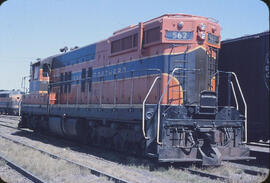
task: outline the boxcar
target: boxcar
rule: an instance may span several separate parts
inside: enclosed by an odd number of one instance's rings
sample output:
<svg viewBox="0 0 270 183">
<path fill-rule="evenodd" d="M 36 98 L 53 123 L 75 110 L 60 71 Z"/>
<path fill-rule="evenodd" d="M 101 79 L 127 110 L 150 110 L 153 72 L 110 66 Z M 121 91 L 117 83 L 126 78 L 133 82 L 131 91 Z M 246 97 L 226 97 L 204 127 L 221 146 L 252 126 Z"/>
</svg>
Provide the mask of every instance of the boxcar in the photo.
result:
<svg viewBox="0 0 270 183">
<path fill-rule="evenodd" d="M 249 133 L 248 138 L 249 141 L 269 140 L 269 31 L 261 33 L 242 37 L 234 39 L 225 40 L 221 42 L 221 48 L 219 56 L 219 70 L 231 71 L 235 72 L 239 78 L 239 81 L 242 87 L 243 94 L 246 97 L 248 109 L 248 129 Z M 223 105 L 227 105 L 227 101 L 225 101 L 220 98 Z M 225 88 L 221 92 L 227 91 Z"/>
</svg>

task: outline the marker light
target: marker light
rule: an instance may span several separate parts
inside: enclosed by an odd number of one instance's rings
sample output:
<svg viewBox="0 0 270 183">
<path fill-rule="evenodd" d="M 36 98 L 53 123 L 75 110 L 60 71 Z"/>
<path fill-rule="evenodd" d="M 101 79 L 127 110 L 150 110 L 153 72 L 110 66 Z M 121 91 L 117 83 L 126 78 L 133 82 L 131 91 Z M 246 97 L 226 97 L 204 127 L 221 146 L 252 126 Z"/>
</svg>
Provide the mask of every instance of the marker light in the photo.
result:
<svg viewBox="0 0 270 183">
<path fill-rule="evenodd" d="M 200 30 L 205 31 L 206 27 L 207 26 L 203 23 L 200 23 L 199 28 Z"/>
<path fill-rule="evenodd" d="M 178 28 L 181 29 L 183 26 L 183 22 L 179 22 L 178 24 Z"/>
</svg>

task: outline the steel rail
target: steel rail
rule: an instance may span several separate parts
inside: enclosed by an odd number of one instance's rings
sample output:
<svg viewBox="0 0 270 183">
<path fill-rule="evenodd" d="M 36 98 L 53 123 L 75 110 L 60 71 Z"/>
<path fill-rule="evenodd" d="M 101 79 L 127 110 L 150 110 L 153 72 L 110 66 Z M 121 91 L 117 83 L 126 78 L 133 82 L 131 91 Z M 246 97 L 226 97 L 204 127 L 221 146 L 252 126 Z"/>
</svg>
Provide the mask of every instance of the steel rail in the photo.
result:
<svg viewBox="0 0 270 183">
<path fill-rule="evenodd" d="M 38 177 L 22 167 L 12 161 L 8 159 L 4 156 L 1 153 L 0 155 L 0 159 L 1 159 L 6 162 L 7 165 L 18 172 L 19 173 L 28 179 L 36 183 L 45 183 L 47 182 L 42 179 Z"/>
<path fill-rule="evenodd" d="M 16 120 L 6 120 L 5 122 L 3 118 L 0 118 L 0 122 L 8 123 L 12 124 L 19 121 L 20 120 L 14 121 Z"/>
<path fill-rule="evenodd" d="M 181 168 L 179 169 L 187 171 L 192 174 L 202 176 L 200 177 L 205 177 L 215 180 L 221 180 L 227 182 L 232 182 L 234 181 L 230 178 L 225 176 L 217 175 L 209 173 L 204 172 L 197 170 L 195 170 L 191 168 Z"/>
<path fill-rule="evenodd" d="M 10 115 L 8 115 L 0 114 L 0 117 L 4 116 L 2 117 L 9 117 L 7 118 L 11 117 L 9 118 L 15 118 L 20 116 Z"/>
<path fill-rule="evenodd" d="M 261 176 L 259 175 L 265 176 L 269 173 L 267 172 L 265 172 L 257 170 L 252 169 L 250 166 L 248 166 L 236 163 L 230 162 L 223 162 L 223 165 L 227 166 L 226 165 L 234 166 L 232 167 L 238 168 L 242 170 L 246 173 L 248 174 L 257 176 L 257 175 Z"/>
<path fill-rule="evenodd" d="M 217 180 L 218 179 L 229 182 L 233 181 L 228 177 L 213 174 L 200 171 L 189 168 L 181 168 L 179 169 L 184 170 L 190 172 L 192 174 L 200 175 L 200 176 L 204 177 L 208 177 L 208 178 Z M 260 176 L 266 176 L 267 174 L 267 172 L 263 172 L 261 171 L 255 170 L 247 166 L 242 165 L 238 163 L 236 163 L 225 161 L 227 162 L 223 162 L 223 165 L 231 165 L 242 170 L 246 173 L 251 175 Z M 6 125 L 0 124 L 0 126 L 4 126 L 5 127 L 10 128 L 27 132 L 31 132 L 30 131 L 22 129 L 18 129 L 18 128 Z M 55 158 L 54 156 L 53 158 Z"/>
<path fill-rule="evenodd" d="M 64 143 L 72 146 L 73 147 L 77 147 L 75 148 L 79 147 L 81 148 L 81 147 L 85 150 L 90 150 L 89 146 L 83 145 L 78 146 L 78 144 L 73 142 L 74 141 L 69 141 L 65 139 L 58 139 L 52 136 L 49 136 L 43 135 L 39 133 L 35 133 L 34 132 L 34 131 L 27 129 L 18 128 L 11 126 L 0 124 L 0 126 L 3 126 L 4 127 L 13 129 L 23 131 L 21 132 L 30 133 L 28 134 L 33 133 L 35 134 L 34 135 L 40 138 L 48 138 L 53 141 L 57 139 L 58 140 L 62 142 L 60 143 Z M 111 163 L 113 162 L 103 159 L 101 160 L 107 162 Z M 117 163 L 112 163 L 115 165 L 117 165 Z"/>
<path fill-rule="evenodd" d="M 227 180 L 227 177 L 220 176 L 216 175 L 203 172 L 196 170 L 195 170 L 188 168 L 179 168 L 182 170 L 187 171 L 192 174 L 197 175 L 204 177 L 205 177 L 216 180 L 219 179 L 221 180 L 231 182 Z M 29 131 L 21 129 L 17 129 L 17 128 L 11 126 L 5 125 L 0 124 L 0 126 L 2 126 L 14 129 L 21 130 L 21 131 L 25 131 L 29 132 Z M 57 158 L 57 156 L 56 155 L 52 155 L 53 158 Z M 13 140 L 8 138 L 8 140 L 14 141 Z M 1 138 L 3 136 L 1 135 L 0 135 Z M 29 146 L 28 144 L 27 146 Z"/>
<path fill-rule="evenodd" d="M 6 119 L 12 121 L 18 121 L 18 119 L 9 118 L 9 117 L 6 118 L 2 116 L 0 116 L 0 119 Z"/>
<path fill-rule="evenodd" d="M 220 180 L 226 182 L 234 182 L 233 179 L 230 178 L 226 176 L 218 175 L 201 171 L 190 168 L 181 168 L 179 169 L 184 170 L 190 172 L 192 174 L 198 175 L 202 177 L 206 177 L 215 180 Z M 265 176 L 269 173 L 267 172 L 263 172 L 258 170 L 254 170 L 247 166 L 242 165 L 240 164 L 229 162 L 224 162 L 223 166 L 224 165 L 231 165 L 236 168 L 238 168 L 242 170 L 247 174 L 253 175 L 256 176 Z"/>
<path fill-rule="evenodd" d="M 23 129 L 18 129 L 18 128 L 6 125 L 2 124 L 0 124 L 0 126 L 1 126 L 14 129 L 21 130 Z M 1 121 L 0 120 L 0 122 L 1 122 Z"/>
<path fill-rule="evenodd" d="M 33 146 L 29 145 L 26 144 L 10 138 L 2 135 L 0 135 L 0 137 L 1 137 L 14 143 L 30 148 L 40 152 L 43 154 L 47 155 L 55 159 L 58 159 L 63 160 L 71 164 L 73 164 L 85 169 L 89 170 L 91 174 L 95 175 L 99 177 L 99 176 L 103 176 L 116 183 L 128 183 L 128 181 L 122 179 L 106 173 L 96 169 L 82 164 L 65 158 L 59 156 L 46 151 L 40 149 Z"/>
<path fill-rule="evenodd" d="M 84 149 L 82 150 L 88 150 L 86 151 L 90 150 L 89 151 L 93 149 L 93 147 L 85 146 L 87 145 L 82 145 L 78 146 L 78 144 L 71 141 L 68 141 L 64 139 L 56 139 L 62 142 L 60 143 L 64 143 L 72 146 L 73 147 L 77 147 L 75 148 L 79 147 Z M 4 126 L 4 127 L 13 129 L 22 131 L 31 134 L 29 133 L 33 133 L 33 131 L 27 129 L 23 129 L 10 126 L 0 124 L 0 126 Z M 57 140 L 52 136 L 45 136 L 38 133 L 35 133 L 34 135 L 39 137 L 40 138 L 48 138 L 52 140 Z M 112 162 L 108 160 L 102 159 L 102 161 L 115 165 L 118 165 L 118 163 L 114 162 L 112 164 Z M 139 161 L 142 159 L 137 160 Z M 100 159 L 99 157 L 98 159 Z"/>
</svg>

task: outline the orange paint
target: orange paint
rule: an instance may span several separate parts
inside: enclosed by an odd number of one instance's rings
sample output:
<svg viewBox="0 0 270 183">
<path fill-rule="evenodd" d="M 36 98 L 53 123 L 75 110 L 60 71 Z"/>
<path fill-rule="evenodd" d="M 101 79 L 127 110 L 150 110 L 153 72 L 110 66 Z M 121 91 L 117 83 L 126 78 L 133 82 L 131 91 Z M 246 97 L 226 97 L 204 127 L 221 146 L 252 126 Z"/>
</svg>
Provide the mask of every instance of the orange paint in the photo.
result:
<svg viewBox="0 0 270 183">
<path fill-rule="evenodd" d="M 216 78 L 214 75 L 211 80 L 211 86 L 210 90 L 214 92 L 216 91 Z"/>
</svg>

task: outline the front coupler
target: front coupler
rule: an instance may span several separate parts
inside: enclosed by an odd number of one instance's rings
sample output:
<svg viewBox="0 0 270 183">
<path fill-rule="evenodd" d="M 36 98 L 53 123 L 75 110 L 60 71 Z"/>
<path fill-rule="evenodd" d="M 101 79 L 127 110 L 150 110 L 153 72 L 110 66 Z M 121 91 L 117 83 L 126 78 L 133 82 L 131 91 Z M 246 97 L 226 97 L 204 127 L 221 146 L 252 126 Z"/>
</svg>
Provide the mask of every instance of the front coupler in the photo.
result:
<svg viewBox="0 0 270 183">
<path fill-rule="evenodd" d="M 250 159 L 249 154 L 249 149 L 242 144 L 243 133 L 242 129 L 244 121 L 242 120 L 210 120 L 200 119 L 202 120 L 187 119 L 179 120 L 165 119 L 162 121 L 161 138 L 162 144 L 157 146 L 158 160 L 162 162 L 175 162 L 198 161 L 202 162 L 202 165 L 220 165 L 222 160 L 237 160 Z"/>
</svg>

